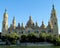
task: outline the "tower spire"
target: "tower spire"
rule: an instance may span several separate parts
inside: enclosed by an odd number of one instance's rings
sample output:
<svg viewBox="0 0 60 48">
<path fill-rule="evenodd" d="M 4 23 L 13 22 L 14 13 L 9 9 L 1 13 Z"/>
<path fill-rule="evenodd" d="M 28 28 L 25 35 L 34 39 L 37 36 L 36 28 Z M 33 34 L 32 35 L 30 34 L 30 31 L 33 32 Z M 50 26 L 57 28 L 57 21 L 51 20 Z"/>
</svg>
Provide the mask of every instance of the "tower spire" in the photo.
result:
<svg viewBox="0 0 60 48">
<path fill-rule="evenodd" d="M 54 4 L 52 6 L 54 11 Z"/>
<path fill-rule="evenodd" d="M 38 26 L 37 20 L 36 22 L 36 26 Z"/>
<path fill-rule="evenodd" d="M 54 7 L 54 3 L 52 6 L 51 17 L 54 17 L 52 16 L 56 17 L 56 11 Z"/>
<path fill-rule="evenodd" d="M 42 25 L 44 25 L 44 21 L 42 21 Z"/>
<path fill-rule="evenodd" d="M 21 27 L 24 28 L 24 26 L 23 21 Z"/>
<path fill-rule="evenodd" d="M 5 13 L 7 11 L 6 7 L 5 9 Z"/>
<path fill-rule="evenodd" d="M 32 17 L 30 15 L 29 19 L 32 20 Z"/>
<path fill-rule="evenodd" d="M 13 21 L 12 22 L 14 30 L 16 27 L 16 22 L 15 17 L 13 17 Z"/>
<path fill-rule="evenodd" d="M 5 7 L 5 11 L 4 14 L 7 14 L 7 9 Z"/>
</svg>

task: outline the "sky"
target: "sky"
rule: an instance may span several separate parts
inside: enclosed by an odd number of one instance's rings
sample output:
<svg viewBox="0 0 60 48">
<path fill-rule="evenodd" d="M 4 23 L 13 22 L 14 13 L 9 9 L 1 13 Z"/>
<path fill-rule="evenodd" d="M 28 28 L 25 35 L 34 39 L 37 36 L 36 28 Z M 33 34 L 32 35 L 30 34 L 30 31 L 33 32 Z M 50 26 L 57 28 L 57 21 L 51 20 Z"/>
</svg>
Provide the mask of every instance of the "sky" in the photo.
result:
<svg viewBox="0 0 60 48">
<path fill-rule="evenodd" d="M 41 26 L 42 22 L 43 19 L 45 25 L 47 26 L 48 24 L 49 19 L 50 21 L 51 12 L 53 3 L 55 7 L 58 20 L 58 24 L 59 32 L 60 34 L 60 0 L 0 0 L 0 33 L 2 31 L 2 27 L 3 15 L 5 11 L 5 9 L 7 9 L 8 17 L 8 25 L 9 27 L 11 23 L 12 25 L 12 20 L 15 15 L 16 21 L 16 26 L 17 26 L 19 22 L 20 24 L 23 23 L 24 25 L 24 27 L 29 19 L 29 16 L 32 16 L 32 20 L 33 20 L 35 24 L 37 20 L 39 26 Z"/>
</svg>

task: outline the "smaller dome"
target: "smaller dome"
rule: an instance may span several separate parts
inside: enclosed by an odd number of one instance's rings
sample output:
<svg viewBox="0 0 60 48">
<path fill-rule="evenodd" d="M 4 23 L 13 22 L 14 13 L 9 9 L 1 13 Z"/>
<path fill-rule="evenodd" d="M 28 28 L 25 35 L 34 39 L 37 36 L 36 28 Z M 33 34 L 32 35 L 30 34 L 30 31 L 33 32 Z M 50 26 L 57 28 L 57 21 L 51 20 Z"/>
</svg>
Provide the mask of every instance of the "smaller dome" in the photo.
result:
<svg viewBox="0 0 60 48">
<path fill-rule="evenodd" d="M 43 29 L 47 28 L 46 27 L 44 24 L 43 20 L 42 23 L 42 24 L 40 28 Z"/>
</svg>

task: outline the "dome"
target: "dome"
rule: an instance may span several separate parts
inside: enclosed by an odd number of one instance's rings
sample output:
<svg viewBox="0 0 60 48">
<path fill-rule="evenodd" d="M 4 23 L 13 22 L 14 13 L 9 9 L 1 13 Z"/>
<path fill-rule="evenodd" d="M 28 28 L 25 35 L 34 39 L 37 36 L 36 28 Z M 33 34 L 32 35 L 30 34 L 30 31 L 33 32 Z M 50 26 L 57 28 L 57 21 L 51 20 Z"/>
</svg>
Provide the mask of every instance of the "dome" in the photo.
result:
<svg viewBox="0 0 60 48">
<path fill-rule="evenodd" d="M 43 20 L 42 23 L 42 24 L 40 28 L 43 29 L 47 28 L 46 27 L 44 24 Z"/>
<path fill-rule="evenodd" d="M 31 25 L 35 24 L 34 23 L 31 16 L 30 15 L 28 22 L 27 21 L 27 26 Z"/>
</svg>

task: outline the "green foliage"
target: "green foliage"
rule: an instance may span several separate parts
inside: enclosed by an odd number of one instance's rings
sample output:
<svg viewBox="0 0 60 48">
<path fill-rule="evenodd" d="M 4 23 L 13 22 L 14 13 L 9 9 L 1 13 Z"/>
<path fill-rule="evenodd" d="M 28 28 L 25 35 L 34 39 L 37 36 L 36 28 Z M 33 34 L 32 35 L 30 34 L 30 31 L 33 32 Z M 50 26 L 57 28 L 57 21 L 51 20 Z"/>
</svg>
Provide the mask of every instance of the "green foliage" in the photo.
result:
<svg viewBox="0 0 60 48">
<path fill-rule="evenodd" d="M 53 41 L 53 37 L 54 39 L 53 35 L 49 34 L 46 38 L 46 41 L 52 43 Z"/>
<path fill-rule="evenodd" d="M 5 35 L 6 39 L 6 42 L 8 40 L 11 44 L 15 44 L 17 40 L 19 37 L 16 33 L 10 33 L 12 34 L 7 34 Z"/>
<path fill-rule="evenodd" d="M 22 36 L 21 34 L 21 37 L 20 41 L 22 42 L 26 42 L 27 37 L 24 33 Z"/>
<path fill-rule="evenodd" d="M 33 33 L 31 33 L 27 35 L 28 42 L 35 42 L 36 40 L 36 35 Z"/>
<path fill-rule="evenodd" d="M 20 42 L 47 42 L 51 43 L 55 45 L 59 45 L 60 47 L 60 36 L 55 36 L 47 33 L 43 33 L 45 32 L 39 34 L 39 36 L 36 36 L 36 34 L 32 32 L 33 33 L 30 33 L 26 35 L 24 34 L 20 36 L 22 37 L 20 37 L 15 33 L 6 34 L 5 36 L 2 36 L 2 40 L 7 42 L 8 41 L 12 44 L 16 44 L 16 42 L 18 39 L 19 37 Z"/>
<path fill-rule="evenodd" d="M 12 33 L 7 35 L 8 37 L 17 39 L 19 37 L 16 33 Z"/>
<path fill-rule="evenodd" d="M 46 33 L 40 33 L 39 36 L 39 42 L 42 42 L 46 41 Z"/>
<path fill-rule="evenodd" d="M 51 43 L 55 45 L 59 45 L 60 47 L 60 37 L 56 36 L 46 33 L 40 33 L 38 38 L 34 33 L 30 33 L 27 35 L 22 35 L 21 37 L 21 41 L 24 42 L 47 42 Z"/>
</svg>

